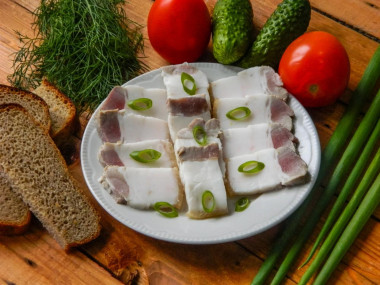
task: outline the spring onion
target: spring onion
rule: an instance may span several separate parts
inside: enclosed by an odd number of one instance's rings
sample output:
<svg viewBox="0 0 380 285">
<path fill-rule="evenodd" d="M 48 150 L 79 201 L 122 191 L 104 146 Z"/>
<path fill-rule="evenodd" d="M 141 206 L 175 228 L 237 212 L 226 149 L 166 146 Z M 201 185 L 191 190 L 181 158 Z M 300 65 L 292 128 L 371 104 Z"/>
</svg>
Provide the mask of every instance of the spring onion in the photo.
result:
<svg viewBox="0 0 380 285">
<path fill-rule="evenodd" d="M 376 126 L 361 155 L 359 159 L 356 163 L 350 175 L 347 179 L 333 207 L 330 211 L 328 216 L 319 234 L 309 255 L 306 260 L 301 266 L 305 265 L 311 258 L 317 249 L 319 245 L 327 234 L 334 222 L 338 216 L 346 201 L 350 193 L 356 184 L 359 178 L 362 174 L 365 169 L 367 163 L 370 159 L 372 154 L 373 149 L 375 149 L 377 143 L 380 139 L 380 121 L 378 121 Z"/>
<path fill-rule="evenodd" d="M 139 162 L 144 163 L 149 163 L 153 162 L 157 160 L 161 157 L 161 153 L 160 152 L 153 149 L 147 149 L 139 151 L 134 151 L 130 153 L 130 157 Z"/>
<path fill-rule="evenodd" d="M 238 171 L 244 173 L 251 174 L 259 172 L 264 169 L 265 165 L 264 163 L 256 161 L 248 161 L 242 164 L 238 167 Z"/>
<path fill-rule="evenodd" d="M 146 110 L 151 108 L 153 104 L 151 99 L 147 98 L 137 98 L 139 99 L 132 100 L 128 102 L 128 106 L 132 109 L 134 110 L 141 111 Z"/>
<path fill-rule="evenodd" d="M 195 95 L 196 93 L 196 85 L 195 80 L 190 74 L 183 72 L 181 74 L 181 80 L 183 88 L 186 93 L 190 95 Z M 190 88 L 187 86 L 189 85 L 193 86 Z"/>
<path fill-rule="evenodd" d="M 310 206 L 319 194 L 319 188 L 323 180 L 329 173 L 331 168 L 336 162 L 340 155 L 345 143 L 356 123 L 360 112 L 371 93 L 376 85 L 377 81 L 380 76 L 380 47 L 378 47 L 374 55 L 370 61 L 364 73 L 362 78 L 352 96 L 350 102 L 322 154 L 321 165 L 317 179 L 310 193 L 303 203 L 287 221 L 285 229 L 275 243 L 263 264 L 253 280 L 251 284 L 264 284 L 277 261 L 288 246 L 296 231 L 299 225 L 304 218 Z"/>
<path fill-rule="evenodd" d="M 377 178 L 364 198 L 354 215 L 337 242 L 339 245 L 334 248 L 325 264 L 316 278 L 313 284 L 317 285 L 321 284 L 325 284 L 333 272 L 356 238 L 372 214 L 380 203 L 380 174 L 378 174 Z"/>
<path fill-rule="evenodd" d="M 204 211 L 208 213 L 211 213 L 215 208 L 216 203 L 215 200 L 214 196 L 211 191 L 207 190 L 203 192 L 202 197 L 202 206 Z"/>
<path fill-rule="evenodd" d="M 289 250 L 289 251 L 277 272 L 271 284 L 279 284 L 286 275 L 287 272 L 294 263 L 299 253 L 302 249 L 304 245 L 308 240 L 312 232 L 315 228 L 325 209 L 326 209 L 340 184 L 349 172 L 351 167 L 354 163 L 372 131 L 379 118 L 380 110 L 380 91 L 379 91 L 351 140 L 343 154 L 330 179 L 323 193 L 306 222 L 303 226 L 294 243 Z"/>
<path fill-rule="evenodd" d="M 232 120 L 243 120 L 247 118 L 251 115 L 251 110 L 247 107 L 238 107 L 234 109 L 233 109 L 226 113 L 226 117 Z"/>
<path fill-rule="evenodd" d="M 199 145 L 203 146 L 207 145 L 207 134 L 203 127 L 198 125 L 194 127 L 192 131 L 193 132 L 193 136 L 195 140 Z"/>
<path fill-rule="evenodd" d="M 169 218 L 173 218 L 178 216 L 178 212 L 176 208 L 169 203 L 167 202 L 156 202 L 154 206 L 154 209 L 162 215 Z"/>
<path fill-rule="evenodd" d="M 235 206 L 235 211 L 237 212 L 241 212 L 248 208 L 249 204 L 250 206 L 250 201 L 247 197 L 244 197 L 240 198 L 240 199 L 236 201 Z"/>
<path fill-rule="evenodd" d="M 299 284 L 307 284 L 308 281 L 312 276 L 319 268 L 330 252 L 335 243 L 347 225 L 347 224 L 357 208 L 366 192 L 370 187 L 380 170 L 380 148 L 379 148 L 374 158 L 369 166 L 356 190 L 351 198 L 349 202 L 337 221 L 319 250 L 317 255 L 300 280 Z M 350 183 L 350 177 L 345 184 Z M 338 198 L 341 199 L 342 191 Z M 380 126 L 380 123 L 377 124 Z"/>
</svg>

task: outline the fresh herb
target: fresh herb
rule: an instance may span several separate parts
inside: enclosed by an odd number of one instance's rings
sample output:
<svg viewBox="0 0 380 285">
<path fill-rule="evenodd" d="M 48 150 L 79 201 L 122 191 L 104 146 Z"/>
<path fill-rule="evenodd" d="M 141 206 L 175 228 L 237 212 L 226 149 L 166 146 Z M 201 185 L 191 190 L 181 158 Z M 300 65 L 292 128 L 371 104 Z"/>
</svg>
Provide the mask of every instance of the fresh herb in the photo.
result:
<svg viewBox="0 0 380 285">
<path fill-rule="evenodd" d="M 190 74 L 183 72 L 181 74 L 181 82 L 184 90 L 187 94 L 191 95 L 195 95 L 196 93 L 196 85 L 195 80 Z M 189 81 L 190 84 L 188 84 L 192 86 L 191 87 L 190 89 L 187 85 Z"/>
<path fill-rule="evenodd" d="M 251 174 L 256 173 L 261 171 L 265 168 L 265 164 L 261 162 L 255 161 L 247 161 L 239 166 L 238 169 L 239 172 Z"/>
<path fill-rule="evenodd" d="M 43 77 L 53 84 L 70 98 L 81 112 L 86 109 L 93 110 L 101 103 L 115 85 L 120 85 L 134 77 L 145 70 L 145 65 L 141 62 L 139 53 L 143 52 L 143 39 L 140 26 L 128 19 L 122 6 L 126 2 L 123 0 L 42 0 L 40 6 L 33 12 L 34 20 L 32 27 L 35 31 L 35 37 L 29 37 L 18 33 L 22 46 L 15 56 L 13 64 L 14 72 L 8 79 L 11 84 L 20 88 L 30 90 L 38 86 Z"/>
<path fill-rule="evenodd" d="M 250 201 L 247 197 L 244 197 L 240 198 L 240 199 L 236 201 L 235 206 L 235 211 L 237 212 L 241 212 L 248 208 L 249 204 L 250 206 Z"/>
<path fill-rule="evenodd" d="M 137 98 L 139 99 L 132 100 L 128 102 L 128 106 L 132 109 L 137 111 L 141 111 L 150 109 L 152 107 L 153 103 L 151 99 L 147 98 Z"/>
<path fill-rule="evenodd" d="M 207 190 L 203 192 L 202 197 L 202 206 L 204 211 L 208 213 L 210 213 L 215 209 L 215 205 L 216 205 L 214 196 L 212 192 L 208 190 Z"/>
<path fill-rule="evenodd" d="M 203 127 L 198 125 L 194 127 L 192 131 L 193 133 L 194 140 L 200 145 L 203 146 L 207 145 L 207 134 Z"/>
<path fill-rule="evenodd" d="M 178 212 L 176 208 L 169 203 L 167 202 L 156 202 L 153 208 L 162 215 L 169 218 L 173 218 L 178 216 Z"/>
<path fill-rule="evenodd" d="M 233 109 L 226 113 L 226 117 L 232 120 L 243 120 L 247 118 L 251 115 L 251 111 L 249 108 L 245 107 L 238 107 L 234 109 Z"/>
<path fill-rule="evenodd" d="M 157 160 L 161 157 L 161 153 L 160 152 L 153 149 L 143 149 L 145 150 L 138 151 L 134 151 L 130 153 L 130 157 L 139 162 L 144 163 L 149 163 L 153 162 Z"/>
</svg>

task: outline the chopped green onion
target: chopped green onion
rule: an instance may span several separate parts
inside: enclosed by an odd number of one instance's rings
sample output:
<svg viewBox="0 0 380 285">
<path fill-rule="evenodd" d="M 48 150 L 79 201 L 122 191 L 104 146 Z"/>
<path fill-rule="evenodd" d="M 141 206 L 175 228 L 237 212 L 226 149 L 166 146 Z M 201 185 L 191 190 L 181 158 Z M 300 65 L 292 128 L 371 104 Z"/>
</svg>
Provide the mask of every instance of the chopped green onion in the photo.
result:
<svg viewBox="0 0 380 285">
<path fill-rule="evenodd" d="M 141 111 L 146 110 L 151 108 L 153 104 L 151 99 L 147 98 L 137 98 L 139 99 L 132 100 L 128 102 L 128 106 L 132 109 L 134 110 Z"/>
<path fill-rule="evenodd" d="M 144 150 L 138 151 L 134 151 L 130 153 L 130 157 L 131 157 L 135 160 L 142 163 L 148 163 L 153 162 L 157 160 L 161 157 L 161 153 L 160 152 L 153 149 L 146 149 Z"/>
<path fill-rule="evenodd" d="M 214 196 L 211 191 L 207 190 L 202 194 L 202 205 L 205 212 L 210 213 L 214 210 L 215 206 L 216 205 Z"/>
<path fill-rule="evenodd" d="M 247 118 L 251 115 L 251 110 L 247 107 L 238 107 L 226 113 L 226 117 L 232 120 L 243 120 Z"/>
<path fill-rule="evenodd" d="M 154 206 L 154 209 L 162 215 L 169 218 L 173 218 L 178 216 L 178 212 L 176 208 L 169 203 L 167 202 L 156 202 Z"/>
<path fill-rule="evenodd" d="M 264 169 L 265 165 L 264 163 L 256 161 L 248 161 L 242 164 L 238 167 L 238 171 L 244 173 L 248 173 L 250 174 L 259 172 Z"/>
<path fill-rule="evenodd" d="M 190 74 L 183 72 L 181 74 L 181 80 L 183 87 L 184 91 L 188 94 L 191 95 L 195 95 L 196 93 L 196 85 L 195 80 Z M 192 84 L 192 88 L 191 89 L 187 87 L 187 83 L 189 82 Z"/>
<path fill-rule="evenodd" d="M 204 146 L 207 144 L 207 134 L 203 127 L 198 125 L 194 127 L 192 131 L 193 132 L 193 136 L 195 140 L 199 145 Z"/>
<path fill-rule="evenodd" d="M 241 212 L 248 208 L 249 204 L 250 206 L 250 201 L 247 197 L 244 197 L 240 198 L 240 199 L 236 201 L 235 206 L 235 211 L 237 212 Z"/>
<path fill-rule="evenodd" d="M 299 224 L 303 221 L 311 205 L 315 200 L 317 196 L 324 196 L 319 193 L 321 183 L 329 173 L 339 157 L 352 130 L 357 122 L 360 112 L 376 85 L 377 81 L 380 76 L 380 47 L 378 47 L 374 55 L 368 65 L 359 84 L 354 92 L 348 105 L 343 115 L 322 154 L 320 170 L 316 181 L 311 192 L 303 203 L 288 220 L 285 229 L 274 244 L 266 259 L 257 273 L 251 284 L 265 284 L 267 279 L 278 260 L 288 246 L 298 228 Z"/>
</svg>

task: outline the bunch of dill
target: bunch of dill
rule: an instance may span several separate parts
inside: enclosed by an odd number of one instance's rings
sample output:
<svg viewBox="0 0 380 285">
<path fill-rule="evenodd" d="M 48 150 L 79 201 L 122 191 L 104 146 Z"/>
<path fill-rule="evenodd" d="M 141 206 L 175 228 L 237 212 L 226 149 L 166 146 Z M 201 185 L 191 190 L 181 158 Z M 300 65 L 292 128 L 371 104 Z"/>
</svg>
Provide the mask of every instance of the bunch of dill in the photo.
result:
<svg viewBox="0 0 380 285">
<path fill-rule="evenodd" d="M 35 37 L 28 37 L 18 33 L 22 46 L 15 56 L 13 64 L 14 72 L 7 78 L 11 84 L 22 89 L 31 90 L 37 87 L 43 77 L 53 84 L 70 98 L 80 111 L 87 110 L 93 111 L 109 93 L 113 86 L 121 84 L 136 76 L 145 70 L 145 66 L 141 61 L 140 55 L 143 51 L 143 39 L 139 25 L 128 19 L 122 6 L 126 2 L 123 0 L 42 0 L 39 7 L 33 12 L 34 19 L 33 26 Z"/>
</svg>

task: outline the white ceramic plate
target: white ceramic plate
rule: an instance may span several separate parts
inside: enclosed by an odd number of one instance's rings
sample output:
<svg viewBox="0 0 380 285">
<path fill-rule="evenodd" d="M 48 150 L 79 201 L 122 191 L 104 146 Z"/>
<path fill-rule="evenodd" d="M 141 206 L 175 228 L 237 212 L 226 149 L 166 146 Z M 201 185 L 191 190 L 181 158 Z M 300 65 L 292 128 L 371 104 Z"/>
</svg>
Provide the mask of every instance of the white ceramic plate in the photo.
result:
<svg viewBox="0 0 380 285">
<path fill-rule="evenodd" d="M 84 133 L 81 150 L 82 167 L 85 179 L 90 190 L 96 199 L 106 211 L 121 223 L 141 233 L 155 238 L 172 242 L 195 244 L 211 244 L 232 241 L 248 237 L 259 233 L 279 223 L 289 216 L 305 199 L 315 182 L 320 163 L 320 143 L 315 127 L 309 115 L 297 100 L 291 97 L 289 103 L 295 114 L 294 124 L 296 137 L 300 140 L 299 152 L 304 161 L 308 164 L 310 176 L 310 183 L 263 194 L 254 199 L 249 207 L 244 212 L 234 212 L 235 199 L 229 199 L 229 214 L 223 217 L 200 220 L 189 219 L 184 213 L 180 213 L 179 217 L 172 219 L 166 218 L 154 211 L 146 211 L 134 209 L 124 205 L 117 204 L 109 194 L 101 185 L 98 180 L 102 173 L 103 169 L 97 158 L 98 151 L 102 143 L 97 132 L 95 119 L 98 108 L 90 120 Z M 234 75 L 242 69 L 213 63 L 193 63 L 194 66 L 205 72 L 210 82 L 220 78 Z M 144 74 L 129 81 L 124 85 L 139 85 L 146 88 L 164 88 L 160 70 L 155 70 Z"/>
</svg>

